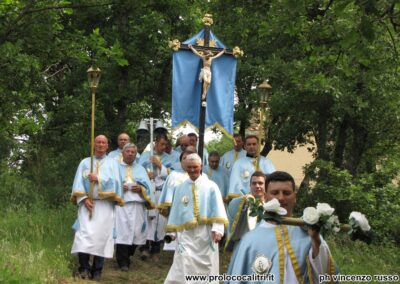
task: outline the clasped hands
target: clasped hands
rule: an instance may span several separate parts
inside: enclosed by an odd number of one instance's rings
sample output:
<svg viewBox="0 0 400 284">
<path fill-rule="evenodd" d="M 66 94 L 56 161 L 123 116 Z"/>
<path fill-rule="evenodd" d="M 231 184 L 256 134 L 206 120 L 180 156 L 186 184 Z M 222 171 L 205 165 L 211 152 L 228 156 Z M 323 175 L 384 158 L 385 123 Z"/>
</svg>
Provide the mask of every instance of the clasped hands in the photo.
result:
<svg viewBox="0 0 400 284">
<path fill-rule="evenodd" d="M 133 192 L 137 193 L 141 193 L 141 191 L 142 191 L 140 186 L 136 184 L 137 185 L 133 185 L 129 186 L 128 184 L 124 184 L 123 187 L 124 192 L 126 192 L 130 190 Z"/>
</svg>

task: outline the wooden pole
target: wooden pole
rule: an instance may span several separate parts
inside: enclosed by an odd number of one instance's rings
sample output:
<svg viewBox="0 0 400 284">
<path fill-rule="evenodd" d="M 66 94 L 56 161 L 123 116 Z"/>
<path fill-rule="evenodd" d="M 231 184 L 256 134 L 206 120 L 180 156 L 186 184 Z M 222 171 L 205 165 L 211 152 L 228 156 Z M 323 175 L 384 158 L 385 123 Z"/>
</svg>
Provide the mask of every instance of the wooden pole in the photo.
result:
<svg viewBox="0 0 400 284">
<path fill-rule="evenodd" d="M 94 88 L 91 89 L 92 97 L 92 102 L 91 121 L 91 152 L 90 169 L 90 173 L 93 173 L 94 169 L 94 138 L 95 118 L 95 92 Z M 93 202 L 94 182 L 90 182 L 89 199 Z M 92 212 L 90 212 L 89 215 L 89 219 L 93 218 L 92 217 Z"/>
<path fill-rule="evenodd" d="M 260 121 L 258 135 L 258 142 L 259 144 L 257 149 L 257 153 L 256 170 L 259 171 L 260 169 L 260 155 L 262 144 L 263 131 L 263 127 L 264 113 L 263 105 L 261 102 L 260 111 Z"/>
<path fill-rule="evenodd" d="M 299 218 L 287 217 L 282 217 L 282 224 L 288 225 L 301 226 L 307 226 L 307 225 L 303 220 Z M 346 232 L 350 231 L 351 228 L 350 225 L 346 224 L 341 224 L 340 227 L 340 231 L 342 232 Z"/>
<path fill-rule="evenodd" d="M 202 97 L 200 94 L 200 105 L 199 126 L 199 138 L 198 153 L 202 160 L 204 166 L 205 162 L 203 160 L 204 138 L 205 128 L 205 124 L 206 104 L 206 100 L 202 101 Z M 205 24 L 204 29 L 204 46 L 207 47 L 209 46 L 210 32 L 210 26 Z M 203 85 L 202 83 L 201 94 L 203 93 Z"/>
</svg>

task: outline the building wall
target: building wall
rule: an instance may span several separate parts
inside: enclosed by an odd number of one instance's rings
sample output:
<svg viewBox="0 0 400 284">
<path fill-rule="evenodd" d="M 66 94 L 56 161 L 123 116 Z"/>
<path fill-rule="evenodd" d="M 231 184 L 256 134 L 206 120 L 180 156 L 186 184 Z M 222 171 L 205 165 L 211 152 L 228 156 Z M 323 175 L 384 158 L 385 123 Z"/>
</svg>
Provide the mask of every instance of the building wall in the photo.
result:
<svg viewBox="0 0 400 284">
<path fill-rule="evenodd" d="M 272 161 L 275 166 L 276 170 L 285 171 L 291 174 L 294 178 L 297 186 L 299 186 L 304 177 L 303 168 L 304 166 L 314 160 L 311 153 L 307 151 L 307 146 L 297 147 L 293 154 L 286 151 L 282 151 L 274 150 L 271 151 L 268 156 Z"/>
</svg>

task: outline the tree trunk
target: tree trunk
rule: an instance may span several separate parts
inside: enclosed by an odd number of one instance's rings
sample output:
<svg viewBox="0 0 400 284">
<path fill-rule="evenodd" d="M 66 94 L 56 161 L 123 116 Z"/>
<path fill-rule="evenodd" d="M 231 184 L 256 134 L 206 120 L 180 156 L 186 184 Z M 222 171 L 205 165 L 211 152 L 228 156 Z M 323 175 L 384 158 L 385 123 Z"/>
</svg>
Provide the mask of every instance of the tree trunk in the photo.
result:
<svg viewBox="0 0 400 284">
<path fill-rule="evenodd" d="M 349 126 L 348 121 L 349 118 L 347 114 L 346 114 L 341 123 L 339 127 L 339 131 L 334 152 L 334 156 L 333 159 L 335 167 L 342 168 L 343 166 L 343 160 L 347 137 L 347 130 Z"/>
<path fill-rule="evenodd" d="M 359 123 L 354 123 L 351 125 L 353 132 L 353 140 L 351 145 L 351 149 L 349 153 L 348 161 L 346 169 L 354 176 L 356 176 L 359 168 L 362 156 L 365 150 L 365 145 L 368 135 L 368 133 L 366 129 L 358 124 Z"/>
<path fill-rule="evenodd" d="M 272 149 L 273 140 L 268 136 L 266 141 L 265 142 L 265 143 L 262 150 L 261 149 L 260 155 L 266 157 Z"/>
<path fill-rule="evenodd" d="M 326 160 L 330 159 L 329 158 L 327 148 L 327 137 L 328 133 L 327 126 L 327 121 L 326 110 L 321 109 L 319 112 L 319 116 L 320 118 L 318 122 L 317 130 L 314 136 L 315 136 L 317 148 L 317 159 Z"/>
</svg>

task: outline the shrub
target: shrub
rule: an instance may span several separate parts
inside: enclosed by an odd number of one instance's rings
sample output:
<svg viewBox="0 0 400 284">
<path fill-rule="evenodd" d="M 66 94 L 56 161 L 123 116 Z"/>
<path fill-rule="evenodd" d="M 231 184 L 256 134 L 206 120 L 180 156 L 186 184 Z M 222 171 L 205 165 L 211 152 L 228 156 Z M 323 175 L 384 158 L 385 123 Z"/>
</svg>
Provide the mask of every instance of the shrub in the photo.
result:
<svg viewBox="0 0 400 284">
<path fill-rule="evenodd" d="M 354 177 L 346 170 L 335 168 L 332 162 L 317 160 L 306 167 L 306 173 L 310 178 L 310 185 L 300 190 L 298 194 L 298 203 L 296 209 L 303 208 L 310 206 L 315 206 L 317 202 L 324 202 L 328 203 L 334 208 L 337 215 L 342 223 L 347 223 L 349 214 L 353 211 L 359 211 L 366 215 L 377 236 L 376 240 L 380 239 L 394 241 L 400 244 L 400 217 L 394 212 L 399 212 L 400 206 L 400 192 L 399 187 L 386 177 L 387 183 L 382 186 L 382 181 L 386 179 L 382 177 L 382 172 L 367 174 L 358 177 Z M 297 212 L 300 216 L 303 212 Z M 379 179 L 375 175 L 380 175 Z"/>
</svg>

